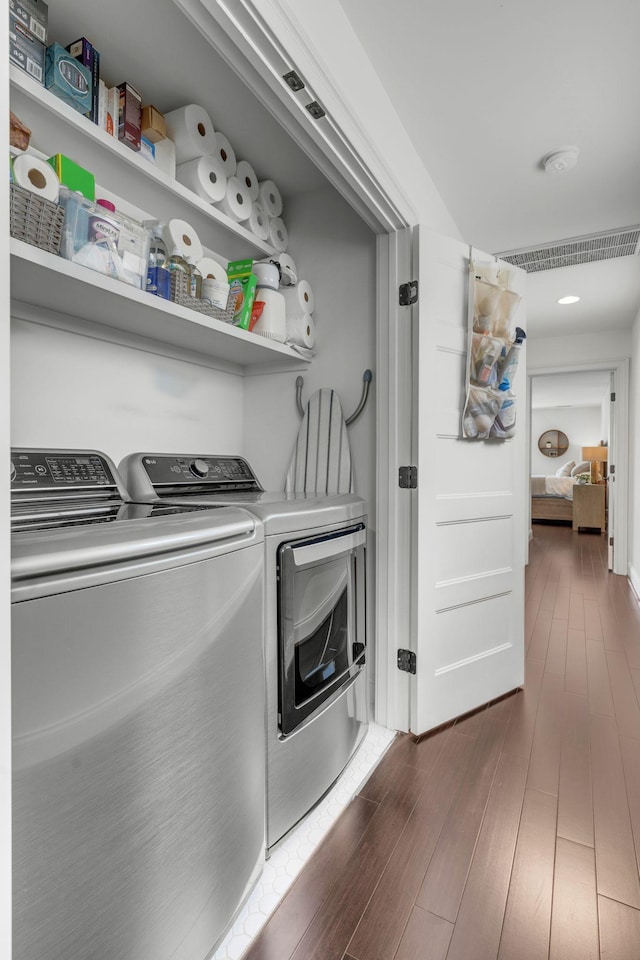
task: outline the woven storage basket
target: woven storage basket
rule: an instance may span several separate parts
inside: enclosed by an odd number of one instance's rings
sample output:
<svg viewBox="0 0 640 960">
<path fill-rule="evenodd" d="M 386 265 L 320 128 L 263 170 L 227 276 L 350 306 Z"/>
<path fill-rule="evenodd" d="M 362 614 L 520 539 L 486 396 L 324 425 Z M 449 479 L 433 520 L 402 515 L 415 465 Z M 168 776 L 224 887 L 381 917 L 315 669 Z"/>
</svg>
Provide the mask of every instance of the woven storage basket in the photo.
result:
<svg viewBox="0 0 640 960">
<path fill-rule="evenodd" d="M 206 301 L 195 299 L 189 295 L 189 277 L 181 271 L 172 271 L 170 281 L 170 297 L 171 301 L 199 312 L 227 323 L 232 323 L 234 314 L 233 308 L 224 310 L 210 304 Z"/>
<path fill-rule="evenodd" d="M 59 254 L 65 212 L 63 207 L 11 182 L 10 187 L 10 235 L 13 237 L 55 254 Z"/>
</svg>

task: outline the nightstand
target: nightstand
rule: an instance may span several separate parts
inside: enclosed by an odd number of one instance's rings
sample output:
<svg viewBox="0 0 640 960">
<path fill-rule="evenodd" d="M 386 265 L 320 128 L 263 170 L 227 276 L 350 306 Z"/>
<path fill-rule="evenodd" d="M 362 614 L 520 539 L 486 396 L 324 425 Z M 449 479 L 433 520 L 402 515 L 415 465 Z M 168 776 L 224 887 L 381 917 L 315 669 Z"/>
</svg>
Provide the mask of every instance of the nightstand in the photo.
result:
<svg viewBox="0 0 640 960">
<path fill-rule="evenodd" d="M 602 534 L 606 529 L 605 509 L 606 505 L 606 484 L 602 484 L 575 484 L 573 488 L 573 506 L 572 529 L 577 532 L 580 527 L 598 528 Z"/>
</svg>

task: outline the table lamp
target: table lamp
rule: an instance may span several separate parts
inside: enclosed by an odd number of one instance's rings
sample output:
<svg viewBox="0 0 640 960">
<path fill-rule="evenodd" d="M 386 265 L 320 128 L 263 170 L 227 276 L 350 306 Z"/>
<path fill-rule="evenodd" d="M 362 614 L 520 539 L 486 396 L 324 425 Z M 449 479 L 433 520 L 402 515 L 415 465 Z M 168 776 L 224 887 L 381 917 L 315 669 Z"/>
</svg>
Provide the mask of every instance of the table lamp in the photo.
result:
<svg viewBox="0 0 640 960">
<path fill-rule="evenodd" d="M 590 480 L 592 484 L 604 482 L 602 464 L 607 462 L 608 458 L 608 447 L 604 446 L 595 446 L 591 447 L 582 447 L 582 460 L 590 462 Z"/>
</svg>

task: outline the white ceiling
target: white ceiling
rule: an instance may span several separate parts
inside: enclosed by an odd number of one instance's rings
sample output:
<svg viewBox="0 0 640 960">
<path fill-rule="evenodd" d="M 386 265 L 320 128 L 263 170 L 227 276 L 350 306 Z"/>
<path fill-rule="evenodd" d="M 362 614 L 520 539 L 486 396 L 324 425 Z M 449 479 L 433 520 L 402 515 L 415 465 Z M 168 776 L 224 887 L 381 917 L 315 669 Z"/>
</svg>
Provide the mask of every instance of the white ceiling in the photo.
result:
<svg viewBox="0 0 640 960">
<path fill-rule="evenodd" d="M 448 3 L 420 0 L 394 0 L 392 16 L 388 5 L 364 0 L 340 0 L 384 84 L 397 111 L 466 241 L 494 253 L 640 224 L 640 58 L 638 54 L 640 3 L 623 0 L 537 0 L 452 0 Z M 528 337 L 631 327 L 640 305 L 640 257 L 631 257 L 528 275 Z M 540 166 L 543 155 L 571 144 L 581 148 L 577 169 L 561 175 L 547 175 Z M 585 292 L 578 309 L 556 307 L 557 297 L 576 292 L 581 284 Z"/>
<path fill-rule="evenodd" d="M 610 373 L 603 371 L 590 371 L 565 374 L 543 375 L 532 378 L 532 409 L 552 408 L 572 406 L 583 407 L 599 406 L 610 391 Z"/>
</svg>

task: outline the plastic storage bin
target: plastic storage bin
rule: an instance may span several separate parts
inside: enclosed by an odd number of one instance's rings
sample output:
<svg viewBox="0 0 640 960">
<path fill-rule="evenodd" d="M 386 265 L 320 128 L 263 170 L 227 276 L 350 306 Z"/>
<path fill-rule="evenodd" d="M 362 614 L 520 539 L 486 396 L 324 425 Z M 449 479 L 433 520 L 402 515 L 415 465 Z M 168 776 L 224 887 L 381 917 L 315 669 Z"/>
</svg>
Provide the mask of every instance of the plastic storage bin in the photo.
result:
<svg viewBox="0 0 640 960">
<path fill-rule="evenodd" d="M 60 251 L 62 257 L 141 289 L 145 289 L 150 242 L 150 231 L 142 225 L 117 211 L 113 211 L 86 199 L 80 194 L 61 187 L 60 192 L 60 204 L 64 207 L 65 213 Z"/>
</svg>

